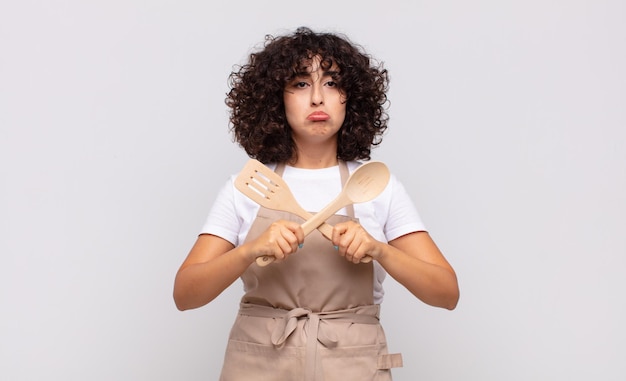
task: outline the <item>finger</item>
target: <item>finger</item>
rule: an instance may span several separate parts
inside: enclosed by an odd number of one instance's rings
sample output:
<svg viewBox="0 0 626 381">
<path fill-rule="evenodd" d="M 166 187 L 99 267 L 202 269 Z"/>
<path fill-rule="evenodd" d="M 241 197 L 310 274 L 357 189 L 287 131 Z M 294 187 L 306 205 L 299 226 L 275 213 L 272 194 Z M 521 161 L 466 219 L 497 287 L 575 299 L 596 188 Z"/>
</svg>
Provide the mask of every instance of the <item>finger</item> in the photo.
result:
<svg viewBox="0 0 626 381">
<path fill-rule="evenodd" d="M 295 242 L 299 245 L 301 245 L 303 244 L 305 239 L 305 235 L 303 230 L 300 224 L 297 224 L 296 229 L 291 231 L 295 234 L 295 235 L 297 242 Z"/>
<path fill-rule="evenodd" d="M 362 243 L 355 251 L 352 257 L 352 261 L 355 265 L 356 264 L 360 263 L 362 258 L 364 257 L 363 247 Z"/>
<path fill-rule="evenodd" d="M 290 221 L 282 221 L 284 228 L 288 229 L 291 235 L 284 233 L 285 237 L 289 237 L 290 244 L 295 243 L 296 246 L 303 243 L 305 238 L 304 232 L 300 224 L 296 222 Z"/>
<path fill-rule="evenodd" d="M 336 224 L 333 228 L 332 241 L 335 246 L 337 246 L 340 244 L 341 238 L 348 230 L 348 225 L 345 223 L 338 223 L 340 224 Z"/>
<path fill-rule="evenodd" d="M 302 230 L 299 224 L 291 226 L 284 226 L 281 232 L 281 239 L 280 243 L 281 245 L 281 249 L 284 253 L 288 254 L 292 253 L 296 251 L 301 241 L 298 237 L 297 233 L 298 229 L 302 234 Z M 290 229 L 295 229 L 295 232 Z M 303 234 L 300 235 L 303 237 Z"/>
<path fill-rule="evenodd" d="M 350 249 L 354 242 L 356 238 L 356 231 L 352 229 L 348 229 L 340 236 L 337 243 L 336 243 L 339 248 L 339 250 L 343 256 L 347 255 L 351 255 L 354 253 Z"/>
<path fill-rule="evenodd" d="M 283 248 L 285 245 L 280 243 L 283 240 L 277 240 L 274 245 L 272 252 L 277 261 L 281 261 L 285 259 L 286 258 L 285 251 Z"/>
<path fill-rule="evenodd" d="M 354 263 L 355 257 L 358 253 L 358 251 L 360 244 L 358 240 L 354 240 L 354 239 L 350 241 L 350 243 L 346 246 L 345 251 L 345 258 L 349 261 Z"/>
<path fill-rule="evenodd" d="M 361 228 L 352 230 L 349 234 L 351 235 L 350 243 L 346 243 L 346 258 L 354 263 L 359 263 L 366 254 L 369 246 L 368 244 L 369 240 L 368 239 L 369 235 Z"/>
</svg>

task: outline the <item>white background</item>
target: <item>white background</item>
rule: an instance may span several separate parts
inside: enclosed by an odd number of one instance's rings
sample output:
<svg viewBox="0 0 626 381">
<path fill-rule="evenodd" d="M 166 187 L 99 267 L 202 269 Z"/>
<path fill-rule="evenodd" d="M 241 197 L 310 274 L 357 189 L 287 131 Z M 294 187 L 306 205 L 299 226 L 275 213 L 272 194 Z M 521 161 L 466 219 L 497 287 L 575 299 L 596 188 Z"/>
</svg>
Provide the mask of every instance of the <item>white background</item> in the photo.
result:
<svg viewBox="0 0 626 381">
<path fill-rule="evenodd" d="M 391 124 L 382 146 L 374 151 L 374 159 L 385 161 L 410 191 L 430 231 L 458 273 L 462 295 L 457 309 L 451 312 L 426 306 L 389 278 L 382 316 L 392 351 L 404 353 L 405 367 L 394 372 L 395 380 L 624 380 L 626 376 L 626 279 L 623 275 L 626 267 L 626 4 L 622 1 L 373 1 L 341 2 L 247 1 L 230 2 L 143 0 L 80 1 L 1 1 L 0 11 L 0 380 L 216 380 L 241 291 L 237 282 L 210 305 L 191 311 L 177 312 L 171 296 L 175 272 L 189 250 L 221 184 L 248 159 L 230 138 L 224 101 L 228 75 L 267 34 L 278 34 L 302 25 L 344 33 L 382 61 L 391 73 Z"/>
</svg>

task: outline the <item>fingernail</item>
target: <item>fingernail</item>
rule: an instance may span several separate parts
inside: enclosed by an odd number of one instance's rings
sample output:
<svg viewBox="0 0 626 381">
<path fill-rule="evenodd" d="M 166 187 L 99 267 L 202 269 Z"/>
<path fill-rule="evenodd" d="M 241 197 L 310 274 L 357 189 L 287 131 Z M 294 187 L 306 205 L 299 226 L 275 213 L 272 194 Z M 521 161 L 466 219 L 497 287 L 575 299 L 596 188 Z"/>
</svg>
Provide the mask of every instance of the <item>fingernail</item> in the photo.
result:
<svg viewBox="0 0 626 381">
<path fill-rule="evenodd" d="M 340 248 L 337 246 L 333 246 L 335 250 L 338 250 Z"/>
<path fill-rule="evenodd" d="M 300 243 L 298 246 L 300 249 L 303 248 L 303 243 Z"/>
</svg>

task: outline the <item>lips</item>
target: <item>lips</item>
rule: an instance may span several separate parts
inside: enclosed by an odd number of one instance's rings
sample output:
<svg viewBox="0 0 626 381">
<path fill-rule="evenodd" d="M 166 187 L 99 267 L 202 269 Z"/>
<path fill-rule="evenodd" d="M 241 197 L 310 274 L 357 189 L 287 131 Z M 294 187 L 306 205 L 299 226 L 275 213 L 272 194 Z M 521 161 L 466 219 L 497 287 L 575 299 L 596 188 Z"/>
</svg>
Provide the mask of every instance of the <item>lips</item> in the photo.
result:
<svg viewBox="0 0 626 381">
<path fill-rule="evenodd" d="M 329 115 L 322 111 L 316 111 L 308 115 L 307 120 L 316 121 L 324 121 L 329 119 L 330 117 Z"/>
</svg>

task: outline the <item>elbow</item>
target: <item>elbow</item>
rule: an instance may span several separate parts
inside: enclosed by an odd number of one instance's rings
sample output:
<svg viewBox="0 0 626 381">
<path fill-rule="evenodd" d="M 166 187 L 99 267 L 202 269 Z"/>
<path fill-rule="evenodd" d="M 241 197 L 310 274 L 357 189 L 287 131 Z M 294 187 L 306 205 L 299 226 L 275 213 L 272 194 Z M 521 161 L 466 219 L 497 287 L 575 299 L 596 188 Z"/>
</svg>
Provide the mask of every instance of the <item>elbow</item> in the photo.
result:
<svg viewBox="0 0 626 381">
<path fill-rule="evenodd" d="M 174 298 L 175 305 L 178 310 L 180 311 L 184 311 L 196 308 L 196 306 L 190 304 L 180 300 L 176 298 Z"/>
<path fill-rule="evenodd" d="M 446 294 L 445 302 L 442 307 L 448 310 L 452 311 L 457 307 L 460 297 L 460 292 L 458 280 L 455 273 L 452 271 L 452 280 L 448 284 L 448 291 Z"/>
<path fill-rule="evenodd" d="M 451 311 L 455 309 L 456 309 L 457 306 L 460 298 L 460 293 L 459 289 L 457 285 L 449 294 L 444 305 L 442 307 L 447 309 Z"/>
<path fill-rule="evenodd" d="M 176 308 L 180 311 L 184 311 L 201 307 L 207 304 L 212 301 L 214 297 L 208 297 L 206 298 L 184 289 L 183 287 L 174 287 L 173 297 Z"/>
<path fill-rule="evenodd" d="M 173 297 L 176 308 L 180 311 L 183 311 L 188 310 L 193 308 L 194 307 L 190 305 L 188 298 L 185 297 L 184 293 L 180 291 L 178 287 L 174 287 Z"/>
<path fill-rule="evenodd" d="M 430 305 L 435 307 L 442 308 L 452 311 L 457 307 L 459 301 L 460 295 L 458 284 L 454 283 L 454 285 L 451 284 L 441 289 L 436 293 L 430 296 L 432 298 L 423 299 L 424 302 Z"/>
<path fill-rule="evenodd" d="M 179 311 L 183 311 L 195 308 L 198 306 L 193 305 L 193 288 L 189 288 L 191 286 L 180 277 L 180 270 L 175 279 L 173 290 L 173 299 L 176 307 Z"/>
<path fill-rule="evenodd" d="M 175 304 L 177 309 L 180 311 L 184 311 L 188 309 L 190 308 L 188 308 L 179 302 L 175 300 Z"/>
<path fill-rule="evenodd" d="M 173 297 L 176 308 L 180 311 L 184 311 L 188 309 L 182 301 L 176 295 L 176 293 L 174 293 L 174 297 Z"/>
<path fill-rule="evenodd" d="M 451 311 L 455 309 L 456 309 L 457 305 L 458 305 L 459 297 L 458 292 L 457 294 L 454 298 L 450 298 L 447 303 L 443 306 L 444 308 Z"/>
<path fill-rule="evenodd" d="M 456 309 L 459 299 L 459 294 L 458 289 L 454 291 L 444 292 L 443 290 L 439 293 L 427 296 L 423 296 L 421 297 L 415 294 L 421 301 L 431 306 L 439 308 L 443 308 L 451 311 L 452 310 Z"/>
</svg>

